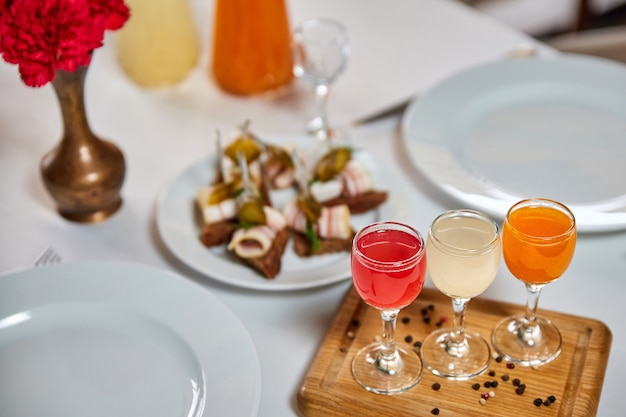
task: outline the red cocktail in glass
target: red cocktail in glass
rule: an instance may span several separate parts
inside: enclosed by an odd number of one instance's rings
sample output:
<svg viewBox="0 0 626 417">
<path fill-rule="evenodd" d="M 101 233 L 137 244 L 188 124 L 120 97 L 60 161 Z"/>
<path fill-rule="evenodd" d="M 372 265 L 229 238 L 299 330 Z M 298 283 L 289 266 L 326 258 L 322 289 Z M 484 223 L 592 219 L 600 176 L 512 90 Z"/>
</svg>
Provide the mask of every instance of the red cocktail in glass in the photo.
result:
<svg viewBox="0 0 626 417">
<path fill-rule="evenodd" d="M 422 363 L 416 352 L 411 347 L 395 345 L 394 333 L 397 316 L 400 310 L 414 301 L 422 289 L 426 274 L 425 242 L 419 232 L 405 224 L 393 222 L 382 222 L 372 224 L 364 228 L 355 236 L 351 259 L 353 282 L 357 291 L 367 304 L 379 310 L 383 321 L 382 341 L 368 345 L 356 354 L 352 364 L 352 373 L 358 383 L 368 390 L 376 393 L 391 394 L 403 392 L 418 383 L 422 375 Z"/>
</svg>

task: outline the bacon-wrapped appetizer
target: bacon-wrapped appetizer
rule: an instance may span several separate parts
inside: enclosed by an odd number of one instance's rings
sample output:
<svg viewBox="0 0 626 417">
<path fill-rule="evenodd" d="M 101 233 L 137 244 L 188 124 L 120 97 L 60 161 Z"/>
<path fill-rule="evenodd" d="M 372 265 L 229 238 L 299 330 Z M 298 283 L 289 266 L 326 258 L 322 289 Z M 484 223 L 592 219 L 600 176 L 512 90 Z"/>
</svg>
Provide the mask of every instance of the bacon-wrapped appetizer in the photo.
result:
<svg viewBox="0 0 626 417">
<path fill-rule="evenodd" d="M 218 130 L 216 137 L 217 159 L 217 174 L 213 184 L 199 187 L 197 195 L 197 205 L 200 211 L 203 222 L 203 226 L 200 235 L 200 239 L 205 246 L 210 247 L 228 243 L 237 223 L 237 207 L 236 196 L 243 188 L 240 170 L 234 168 L 222 145 L 221 137 Z M 240 147 L 231 147 L 230 152 L 238 152 L 248 156 L 249 149 L 243 142 Z M 256 157 L 250 153 L 250 158 Z"/>
<path fill-rule="evenodd" d="M 245 123 L 228 146 L 223 147 L 219 131 L 217 135 L 217 174 L 213 184 L 198 188 L 197 202 L 203 222 L 200 239 L 205 246 L 210 247 L 223 244 L 239 258 L 256 269 L 267 278 L 274 278 L 281 270 L 281 258 L 287 244 L 289 233 L 282 213 L 271 206 L 265 166 L 271 166 L 277 185 L 289 186 L 293 183 L 293 173 L 290 180 L 287 169 L 278 167 L 286 164 L 274 162 L 285 159 L 279 148 L 266 145 L 248 131 L 248 123 Z M 292 159 L 287 155 L 290 165 Z"/>
<path fill-rule="evenodd" d="M 218 134 L 217 140 L 218 146 L 218 160 L 220 176 L 215 180 L 219 182 L 232 182 L 241 178 L 242 174 L 238 158 L 241 153 L 245 159 L 249 175 L 254 187 L 266 195 L 269 192 L 263 179 L 262 164 L 261 160 L 264 150 L 261 146 L 248 130 L 248 124 L 246 123 L 232 134 L 232 138 L 223 146 L 222 141 Z"/>
<path fill-rule="evenodd" d="M 337 147 L 331 149 L 319 159 L 312 173 L 312 180 L 309 186 L 310 192 L 319 203 L 326 206 L 342 204 L 347 204 L 352 214 L 364 213 L 377 207 L 387 200 L 388 195 L 387 191 L 379 191 L 374 189 L 371 177 L 365 166 L 352 156 L 352 149 L 345 147 Z"/>
<path fill-rule="evenodd" d="M 235 177 L 240 175 L 237 158 L 238 152 L 243 152 L 249 167 L 250 176 L 256 186 L 266 193 L 272 189 L 283 189 L 292 186 L 295 180 L 295 170 L 288 151 L 280 146 L 266 143 L 249 130 L 249 121 L 246 121 L 239 129 L 234 132 L 233 138 L 224 150 L 221 163 L 226 176 L 224 180 L 228 181 Z"/>
<path fill-rule="evenodd" d="M 210 247 L 228 243 L 237 223 L 237 205 L 235 197 L 237 191 L 240 187 L 237 181 L 214 184 L 210 186 L 203 186 L 199 188 L 197 196 L 197 204 L 200 210 L 203 221 L 203 226 L 200 233 L 200 239 L 205 246 Z"/>
<path fill-rule="evenodd" d="M 238 158 L 242 173 L 243 189 L 237 198 L 237 227 L 233 234 L 227 247 L 239 258 L 257 270 L 267 278 L 273 278 L 281 271 L 281 259 L 287 243 L 289 235 L 285 220 L 281 212 L 275 209 L 265 202 L 254 188 L 249 178 L 245 157 L 240 153 Z"/>
<path fill-rule="evenodd" d="M 350 210 L 346 204 L 331 206 L 322 206 L 317 203 L 300 199 L 296 199 L 286 205 L 283 211 L 288 226 L 292 231 L 295 253 L 302 257 L 338 252 L 347 251 L 351 249 L 354 232 L 350 223 Z M 310 204 L 318 204 L 319 213 L 312 215 Z"/>
<path fill-rule="evenodd" d="M 283 213 L 288 226 L 292 231 L 294 243 L 294 251 L 300 256 L 309 256 L 350 250 L 355 232 L 351 225 L 351 216 L 349 207 L 345 204 L 327 205 L 321 205 L 309 191 L 306 180 L 306 175 L 295 153 L 292 159 L 295 163 L 300 194 L 283 208 Z"/>
<path fill-rule="evenodd" d="M 267 156 L 264 161 L 263 166 L 263 172 L 269 184 L 271 189 L 284 189 L 292 186 L 295 182 L 296 175 L 294 166 L 290 156 L 287 150 L 281 147 L 274 145 L 266 144 L 266 148 Z"/>
</svg>

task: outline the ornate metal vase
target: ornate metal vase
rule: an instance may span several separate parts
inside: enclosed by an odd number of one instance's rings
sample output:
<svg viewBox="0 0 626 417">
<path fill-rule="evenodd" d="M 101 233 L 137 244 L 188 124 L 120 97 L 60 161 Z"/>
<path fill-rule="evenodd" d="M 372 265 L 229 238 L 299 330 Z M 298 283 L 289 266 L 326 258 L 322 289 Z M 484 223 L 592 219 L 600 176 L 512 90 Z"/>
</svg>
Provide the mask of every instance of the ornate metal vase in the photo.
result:
<svg viewBox="0 0 626 417">
<path fill-rule="evenodd" d="M 83 66 L 72 72 L 58 70 L 52 83 L 60 106 L 63 119 L 63 134 L 59 144 L 42 158 L 40 167 L 44 185 L 56 203 L 58 211 L 64 218 L 77 222 L 98 222 L 107 218 L 118 210 L 122 204 L 120 193 L 125 174 L 125 161 L 122 153 L 113 143 L 99 138 L 92 132 L 87 119 L 84 102 L 84 84 L 88 66 Z"/>
</svg>

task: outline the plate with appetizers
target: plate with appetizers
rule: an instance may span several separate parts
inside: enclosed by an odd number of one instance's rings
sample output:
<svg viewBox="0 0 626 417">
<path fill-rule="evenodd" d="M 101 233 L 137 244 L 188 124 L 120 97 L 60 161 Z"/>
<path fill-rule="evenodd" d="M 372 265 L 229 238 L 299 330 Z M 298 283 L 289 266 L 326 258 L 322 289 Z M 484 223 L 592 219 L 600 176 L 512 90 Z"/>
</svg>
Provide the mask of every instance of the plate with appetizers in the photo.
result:
<svg viewBox="0 0 626 417">
<path fill-rule="evenodd" d="M 217 154 L 211 154 L 192 164 L 162 189 L 158 198 L 156 221 L 158 231 L 166 247 L 183 263 L 207 277 L 232 285 L 256 290 L 279 291 L 303 289 L 327 285 L 350 278 L 350 254 L 348 250 L 311 256 L 301 256 L 295 253 L 294 238 L 289 238 L 280 260 L 280 271 L 273 277 L 267 278 L 241 260 L 224 244 L 208 247 L 199 239 L 203 229 L 203 219 L 199 210 L 198 199 L 199 189 L 213 183 L 216 177 Z M 364 213 L 351 215 L 348 220 L 355 231 L 370 223 L 383 220 L 392 220 L 403 221 L 408 212 L 409 200 L 399 191 L 392 188 L 397 183 L 385 169 L 366 151 L 352 150 L 353 159 L 359 162 L 367 171 L 374 186 L 387 192 L 388 197 L 386 201 L 377 207 Z M 280 211 L 298 195 L 297 187 L 293 186 L 282 189 L 271 190 L 269 194 L 273 207 Z"/>
<path fill-rule="evenodd" d="M 0 277 L 0 356 L 1 414 L 8 416 L 47 416 L 51 417 L 114 416 L 154 417 L 187 416 L 201 417 L 212 416 L 252 417 L 257 415 L 261 399 L 261 370 L 255 346 L 246 328 L 233 312 L 205 288 L 173 272 L 122 262 L 75 262 L 20 270 Z"/>
<path fill-rule="evenodd" d="M 509 207 L 523 198 L 544 197 L 557 200 L 569 206 L 576 216 L 577 228 L 580 232 L 599 232 L 626 229 L 626 163 L 626 66 L 622 63 L 584 55 L 562 54 L 551 56 L 499 61 L 475 67 L 446 79 L 410 105 L 403 118 L 404 142 L 414 165 L 443 192 L 470 206 L 502 219 Z"/>
</svg>

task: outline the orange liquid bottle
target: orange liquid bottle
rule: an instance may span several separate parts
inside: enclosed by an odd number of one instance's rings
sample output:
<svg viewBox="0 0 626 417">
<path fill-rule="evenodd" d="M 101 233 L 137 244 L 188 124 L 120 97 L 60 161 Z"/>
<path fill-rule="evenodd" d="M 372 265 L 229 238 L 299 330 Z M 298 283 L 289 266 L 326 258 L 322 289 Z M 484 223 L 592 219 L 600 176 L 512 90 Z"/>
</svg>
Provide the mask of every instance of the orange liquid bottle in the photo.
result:
<svg viewBox="0 0 626 417">
<path fill-rule="evenodd" d="M 252 95 L 274 90 L 292 83 L 293 77 L 293 61 L 291 49 L 291 34 L 285 0 L 216 0 L 211 71 L 216 82 L 223 91 L 238 95 Z"/>
</svg>

